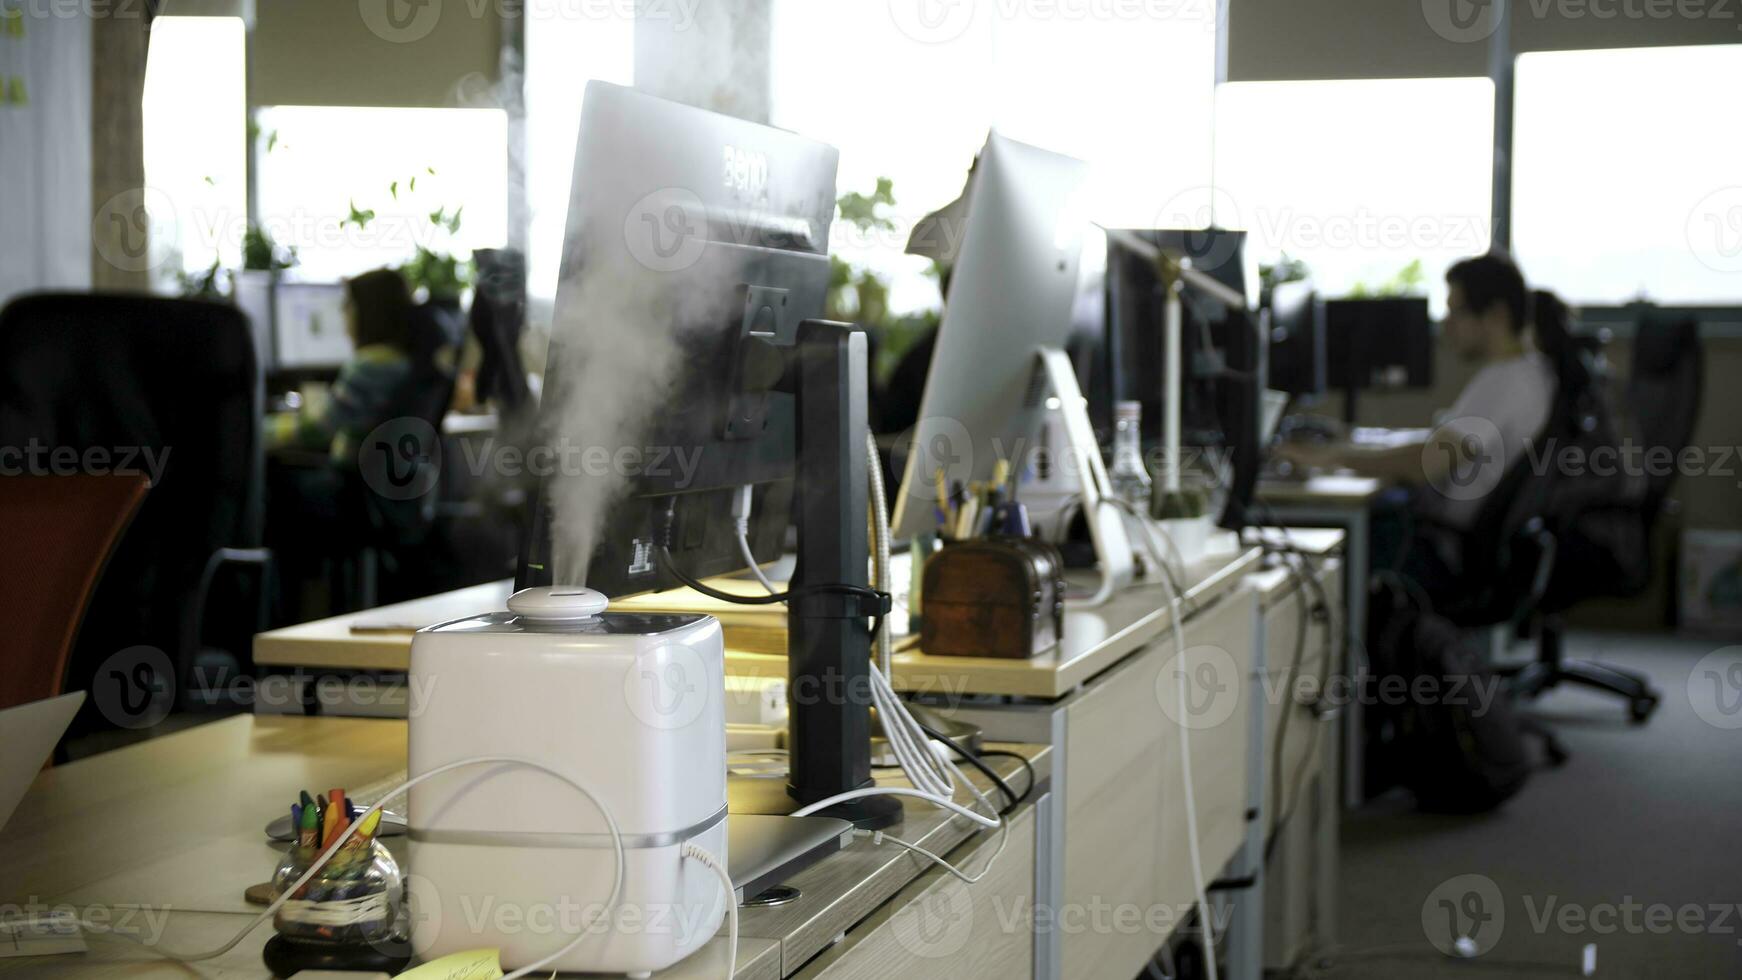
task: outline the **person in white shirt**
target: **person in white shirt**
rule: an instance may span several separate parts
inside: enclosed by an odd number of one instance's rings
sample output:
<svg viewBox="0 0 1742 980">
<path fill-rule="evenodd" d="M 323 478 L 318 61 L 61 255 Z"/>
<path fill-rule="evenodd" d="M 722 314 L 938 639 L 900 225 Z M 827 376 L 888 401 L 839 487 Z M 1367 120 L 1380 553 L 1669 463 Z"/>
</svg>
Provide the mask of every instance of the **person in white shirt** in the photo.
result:
<svg viewBox="0 0 1742 980">
<path fill-rule="evenodd" d="M 1282 444 L 1275 451 L 1300 467 L 1346 470 L 1413 487 L 1410 508 L 1431 523 L 1458 532 L 1470 530 L 1487 497 L 1548 425 L 1557 390 L 1556 360 L 1568 349 L 1567 308 L 1549 292 L 1530 293 L 1516 264 L 1498 252 L 1464 259 L 1447 270 L 1448 302 L 1443 328 L 1447 341 L 1464 358 L 1482 365 L 1450 409 L 1437 417 L 1435 427 L 1416 437 L 1386 440 L 1382 443 Z M 1455 574 L 1457 559 L 1439 548 L 1450 567 L 1445 571 Z M 1389 557 L 1376 539 L 1375 559 Z"/>
</svg>

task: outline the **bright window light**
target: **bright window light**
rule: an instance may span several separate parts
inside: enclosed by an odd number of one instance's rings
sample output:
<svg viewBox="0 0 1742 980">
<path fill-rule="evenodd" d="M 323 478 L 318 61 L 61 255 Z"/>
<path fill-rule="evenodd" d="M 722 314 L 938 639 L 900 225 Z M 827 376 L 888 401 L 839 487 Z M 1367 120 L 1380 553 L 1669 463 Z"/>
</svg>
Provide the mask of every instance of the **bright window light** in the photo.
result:
<svg viewBox="0 0 1742 980">
<path fill-rule="evenodd" d="M 1436 311 L 1444 311 L 1444 269 L 1457 259 L 1486 251 L 1491 241 L 1493 86 L 1486 78 L 1447 78 L 1227 83 L 1219 87 L 1216 106 L 1214 219 L 1224 227 L 1246 229 L 1257 261 L 1270 263 L 1283 253 L 1305 262 L 1322 294 L 1334 296 L 1389 287 L 1412 262 L 1420 262 L 1422 290 Z"/>
<path fill-rule="evenodd" d="M 524 170 L 529 219 L 528 289 L 533 300 L 554 300 L 562 252 L 575 151 L 586 82 L 595 79 L 622 85 L 632 84 L 633 54 L 633 19 L 610 13 L 617 5 L 602 5 L 589 9 L 570 0 L 530 0 L 525 6 L 528 28 L 525 43 L 525 138 L 527 155 Z M 583 10 L 598 16 L 581 16 Z"/>
<path fill-rule="evenodd" d="M 1087 3 L 821 4 L 804 0 L 776 0 L 773 20 L 772 93 L 774 124 L 834 145 L 841 151 L 837 190 L 871 193 L 879 176 L 893 179 L 895 229 L 863 237 L 837 222 L 830 251 L 884 274 L 891 284 L 890 309 L 897 314 L 939 305 L 937 284 L 924 274 L 928 261 L 901 253 L 916 221 L 957 196 L 991 126 L 1011 138 L 1083 159 L 1094 167 L 1085 205 L 1089 219 L 1146 228 L 1160 223 L 1170 201 L 1209 182 L 1215 58 L 1215 5 L 1210 0 L 1128 5 Z"/>
<path fill-rule="evenodd" d="M 1088 202 L 1090 219 L 1109 227 L 1149 228 L 1173 226 L 1175 208 L 1210 184 L 1216 67 L 1215 3 L 1183 0 L 1166 4 L 1085 4 L 1079 17 L 1024 16 L 999 19 L 993 23 L 994 70 L 989 80 L 994 98 L 994 125 L 1005 135 L 1084 159 L 1094 167 Z M 1051 8 L 1036 3 L 1025 7 L 1037 12 Z"/>
<path fill-rule="evenodd" d="M 773 124 L 835 146 L 840 151 L 837 192 L 872 193 L 880 176 L 893 179 L 893 230 L 863 236 L 837 221 L 830 241 L 833 254 L 883 273 L 891 282 L 890 307 L 898 313 L 940 305 L 936 283 L 923 275 L 927 260 L 902 254 L 916 221 L 960 194 L 975 153 L 984 144 L 993 110 L 986 81 L 991 67 L 991 41 L 985 14 L 931 42 L 911 36 L 893 15 L 898 5 L 817 3 L 813 0 L 775 0 L 772 23 L 771 88 Z M 972 4 L 956 5 L 972 14 Z"/>
<path fill-rule="evenodd" d="M 246 178 L 245 26 L 240 18 L 166 16 L 153 23 L 142 104 L 143 152 L 148 204 L 152 222 L 173 226 L 153 228 L 152 239 L 171 253 L 153 257 L 153 265 L 171 277 L 178 271 L 200 272 L 217 262 L 231 269 L 240 263 L 242 233 L 245 226 Z"/>
<path fill-rule="evenodd" d="M 463 109 L 279 106 L 260 110 L 259 194 L 260 222 L 279 244 L 296 248 L 299 276 L 323 282 L 405 262 L 422 246 L 467 258 L 472 249 L 503 246 L 507 237 L 507 118 L 501 109 Z M 439 210 L 445 216 L 461 213 L 457 233 L 436 226 L 430 216 Z"/>
<path fill-rule="evenodd" d="M 1513 182 L 1513 233 L 1516 251 L 1528 277 L 1579 303 L 1620 303 L 1644 296 L 1658 303 L 1733 304 L 1742 302 L 1742 130 L 1737 123 L 1732 97 L 1742 73 L 1742 45 L 1529 53 L 1516 59 Z"/>
</svg>

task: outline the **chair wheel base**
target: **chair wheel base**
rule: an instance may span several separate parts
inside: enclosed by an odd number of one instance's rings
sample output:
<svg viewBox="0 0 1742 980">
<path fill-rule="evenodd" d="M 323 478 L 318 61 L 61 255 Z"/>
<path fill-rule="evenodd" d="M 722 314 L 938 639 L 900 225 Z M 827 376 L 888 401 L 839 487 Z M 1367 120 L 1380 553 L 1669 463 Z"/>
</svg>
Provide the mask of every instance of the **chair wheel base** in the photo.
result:
<svg viewBox="0 0 1742 980">
<path fill-rule="evenodd" d="M 1659 698 L 1654 695 L 1647 695 L 1642 697 L 1635 698 L 1630 701 L 1628 710 L 1630 723 L 1641 726 L 1647 722 L 1659 704 Z"/>
</svg>

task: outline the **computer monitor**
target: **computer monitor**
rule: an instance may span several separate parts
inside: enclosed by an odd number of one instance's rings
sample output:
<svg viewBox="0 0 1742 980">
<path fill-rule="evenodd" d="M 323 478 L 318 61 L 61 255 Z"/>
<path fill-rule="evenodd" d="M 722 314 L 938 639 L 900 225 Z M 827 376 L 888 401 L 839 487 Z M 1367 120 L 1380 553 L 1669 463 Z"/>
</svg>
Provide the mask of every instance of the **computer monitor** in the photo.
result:
<svg viewBox="0 0 1742 980">
<path fill-rule="evenodd" d="M 1356 420 L 1357 391 L 1370 388 L 1424 388 L 1433 385 L 1434 332 L 1426 298 L 1407 297 L 1333 299 L 1325 303 L 1325 323 L 1327 354 L 1327 385 L 1345 391 L 1345 417 L 1351 425 Z"/>
<path fill-rule="evenodd" d="M 349 360 L 353 352 L 353 343 L 346 329 L 346 286 L 339 282 L 279 281 L 273 288 L 272 312 L 273 366 L 275 370 L 337 369 Z"/>
<path fill-rule="evenodd" d="M 1046 394 L 1036 362 L 1040 347 L 1064 349 L 1070 337 L 1082 234 L 1088 224 L 1080 198 L 1088 167 L 1080 161 L 991 133 L 979 158 L 965 230 L 951 278 L 911 445 L 906 454 L 900 491 L 896 494 L 892 532 L 901 539 L 936 530 L 935 474 L 941 468 L 949 481 L 989 481 L 1000 456 L 1017 464 L 1035 446 Z"/>
<path fill-rule="evenodd" d="M 1181 394 L 1181 447 L 1196 450 L 1186 462 L 1213 469 L 1198 475 L 1225 493 L 1218 521 L 1227 526 L 1242 526 L 1260 463 L 1261 395 L 1265 343 L 1248 308 L 1236 308 L 1187 280 L 1181 290 L 1181 353 L 1184 366 Z M 1194 230 L 1129 230 L 1108 238 L 1106 359 L 1114 398 L 1143 403 L 1142 439 L 1148 448 L 1163 444 L 1165 358 L 1163 332 L 1166 298 L 1154 255 L 1120 243 L 1126 235 L 1186 259 L 1179 247 L 1188 246 L 1219 273 L 1210 277 L 1242 295 L 1249 280 L 1244 276 L 1244 233 L 1214 229 Z"/>
<path fill-rule="evenodd" d="M 570 407 L 605 393 L 580 391 L 592 359 L 622 355 L 598 346 L 619 341 L 586 286 L 587 277 L 621 280 L 646 331 L 670 331 L 675 362 L 663 376 L 649 380 L 661 390 L 637 393 L 639 415 L 601 446 L 569 446 L 577 473 L 561 473 L 538 494 L 523 536 L 516 587 L 578 581 L 613 598 L 680 585 L 659 557 L 659 545 L 669 542 L 674 562 L 695 579 L 744 569 L 731 509 L 739 487 L 752 486 L 751 550 L 760 563 L 780 557 L 793 496 L 796 426 L 793 393 L 775 389 L 781 351 L 795 348 L 800 322 L 821 315 L 829 271 L 827 245 L 833 211 L 837 150 L 796 134 L 681 105 L 618 86 L 592 81 L 586 89 L 539 424 L 542 439 L 559 448 L 573 437 Z M 553 495 L 565 492 L 563 481 L 609 478 L 585 469 L 587 454 L 632 462 L 616 491 L 585 569 L 557 567 L 576 560 L 553 540 Z M 653 342 L 635 357 L 654 357 L 662 345 Z"/>
<path fill-rule="evenodd" d="M 1327 355 L 1324 305 L 1311 284 L 1304 282 L 1278 284 L 1272 292 L 1270 304 L 1268 371 L 1268 388 L 1298 397 L 1311 398 L 1324 394 L 1327 384 Z"/>
</svg>

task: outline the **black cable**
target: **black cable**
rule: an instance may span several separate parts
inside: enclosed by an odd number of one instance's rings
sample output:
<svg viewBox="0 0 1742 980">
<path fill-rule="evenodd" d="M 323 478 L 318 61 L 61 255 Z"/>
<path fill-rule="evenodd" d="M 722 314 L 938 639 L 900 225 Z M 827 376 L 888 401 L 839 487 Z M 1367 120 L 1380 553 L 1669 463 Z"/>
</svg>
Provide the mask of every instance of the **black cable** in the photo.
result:
<svg viewBox="0 0 1742 980">
<path fill-rule="evenodd" d="M 1310 630 L 1310 610 L 1304 585 L 1301 585 L 1297 633 L 1293 657 L 1285 677 L 1283 693 L 1284 703 L 1277 726 L 1272 749 L 1271 798 L 1276 811 L 1271 815 L 1266 831 L 1264 857 L 1268 861 L 1274 849 L 1278 831 L 1284 822 L 1284 809 L 1292 811 L 1292 804 L 1286 809 L 1283 804 L 1283 753 L 1294 704 L 1295 690 L 1306 649 L 1307 635 Z M 1298 584 L 1305 577 L 1299 567 L 1284 558 L 1284 566 Z"/>
<path fill-rule="evenodd" d="M 1273 794 L 1277 813 L 1271 825 L 1272 836 L 1266 841 L 1264 857 L 1268 862 L 1280 838 L 1276 833 L 1295 813 L 1298 808 L 1306 770 L 1304 766 L 1295 770 L 1285 806 L 1282 791 L 1281 751 L 1289 714 L 1285 708 L 1278 730 L 1275 753 L 1278 765 L 1273 774 Z M 1305 553 L 1294 548 L 1293 554 L 1301 560 L 1301 566 L 1288 565 L 1289 570 L 1300 584 L 1316 594 L 1315 607 L 1326 611 L 1327 622 L 1326 659 L 1321 669 L 1318 698 L 1306 707 L 1313 709 L 1323 702 L 1331 668 L 1334 639 L 1334 619 L 1330 617 L 1328 597 L 1314 575 L 1305 574 L 1313 567 L 1306 562 Z M 1293 702 L 1293 687 L 1299 676 L 1295 673 L 1304 654 L 1305 635 L 1310 623 L 1308 605 L 1303 594 L 1301 633 L 1297 639 L 1296 664 L 1291 667 L 1291 680 L 1287 697 Z M 1317 751 L 1324 725 L 1322 721 L 1311 728 L 1306 755 L 1310 759 Z"/>
<path fill-rule="evenodd" d="M 724 602 L 749 605 L 771 605 L 815 594 L 836 594 L 851 595 L 870 600 L 880 606 L 887 606 L 891 601 L 890 594 L 870 587 L 843 583 L 827 583 L 811 585 L 778 593 L 755 595 L 742 595 L 717 590 L 692 577 L 677 565 L 668 545 L 662 544 L 660 550 L 667 570 L 684 585 L 708 597 Z M 881 619 L 881 612 L 871 614 Z"/>
<path fill-rule="evenodd" d="M 1008 806 L 999 810 L 1000 817 L 1008 814 L 1026 798 L 1017 796 L 1004 779 L 978 756 L 951 738 L 915 719 L 915 723 L 928 737 L 938 740 L 963 758 L 987 777 L 1010 802 Z M 1032 769 L 1030 769 L 1031 787 L 1032 790 Z"/>
<path fill-rule="evenodd" d="M 1037 782 L 1037 777 L 1032 764 L 1029 759 L 1017 752 L 1006 750 L 987 750 L 980 753 L 980 759 L 985 759 L 999 757 L 1006 757 L 1018 760 L 1027 775 L 1028 782 L 1020 796 L 1018 802 L 1024 802 L 1031 796 Z"/>
</svg>

